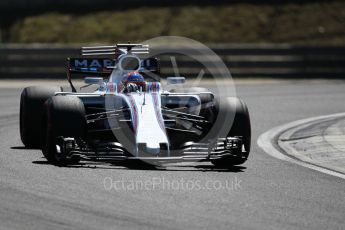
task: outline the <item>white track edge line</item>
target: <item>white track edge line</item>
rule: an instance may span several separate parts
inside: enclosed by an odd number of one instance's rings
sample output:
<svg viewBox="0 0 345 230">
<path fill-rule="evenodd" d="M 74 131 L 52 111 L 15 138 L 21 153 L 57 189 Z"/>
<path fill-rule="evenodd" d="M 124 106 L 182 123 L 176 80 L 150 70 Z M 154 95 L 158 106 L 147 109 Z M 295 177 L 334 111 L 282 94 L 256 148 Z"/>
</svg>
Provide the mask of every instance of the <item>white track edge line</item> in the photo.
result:
<svg viewBox="0 0 345 230">
<path fill-rule="evenodd" d="M 285 131 L 292 128 L 306 123 L 315 121 L 321 119 L 337 118 L 338 117 L 345 116 L 345 113 L 338 113 L 324 116 L 320 116 L 299 120 L 285 124 L 281 126 L 275 127 L 260 135 L 257 141 L 258 146 L 262 149 L 269 155 L 278 159 L 286 161 L 297 164 L 301 166 L 321 172 L 326 174 L 345 179 L 345 174 L 337 172 L 309 163 L 293 158 L 287 155 L 276 148 L 272 142 L 275 137 Z"/>
</svg>

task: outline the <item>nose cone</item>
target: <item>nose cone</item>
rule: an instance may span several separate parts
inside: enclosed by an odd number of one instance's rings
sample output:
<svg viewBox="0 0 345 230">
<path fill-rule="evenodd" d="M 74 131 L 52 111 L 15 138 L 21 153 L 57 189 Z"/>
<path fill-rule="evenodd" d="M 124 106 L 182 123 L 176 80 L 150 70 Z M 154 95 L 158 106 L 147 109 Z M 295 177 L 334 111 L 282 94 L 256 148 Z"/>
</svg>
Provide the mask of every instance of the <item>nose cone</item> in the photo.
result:
<svg viewBox="0 0 345 230">
<path fill-rule="evenodd" d="M 146 153 L 149 153 L 151 155 L 158 155 L 160 152 L 160 148 L 158 144 L 158 146 L 156 145 L 150 145 L 152 146 L 145 144 L 147 143 L 142 143 L 138 144 L 138 146 L 139 154 L 142 155 Z"/>
<path fill-rule="evenodd" d="M 145 143 L 139 143 L 138 146 L 139 156 L 143 157 L 144 156 L 148 155 L 150 158 L 153 154 L 153 156 L 156 156 L 163 152 L 167 150 L 167 143 L 160 143 L 157 147 L 157 145 L 150 146 Z"/>
<path fill-rule="evenodd" d="M 163 117 L 161 113 L 161 108 L 160 93 L 135 93 L 130 95 L 129 95 L 133 109 L 132 108 L 132 113 L 133 117 L 132 120 L 136 122 L 132 125 L 136 128 L 134 128 L 136 137 L 135 137 L 139 152 L 141 151 L 155 155 L 158 155 L 162 150 L 161 146 L 169 146 L 168 138 L 166 133 L 165 128 Z"/>
</svg>

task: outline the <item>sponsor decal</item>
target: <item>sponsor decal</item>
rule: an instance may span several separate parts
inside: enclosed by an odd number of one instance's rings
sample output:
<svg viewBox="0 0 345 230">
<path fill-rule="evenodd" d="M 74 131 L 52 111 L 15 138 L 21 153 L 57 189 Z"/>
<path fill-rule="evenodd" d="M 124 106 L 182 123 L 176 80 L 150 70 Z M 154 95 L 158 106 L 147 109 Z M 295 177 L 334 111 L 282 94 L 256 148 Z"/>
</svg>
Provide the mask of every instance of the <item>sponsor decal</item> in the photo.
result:
<svg viewBox="0 0 345 230">
<path fill-rule="evenodd" d="M 115 61 L 111 59 L 98 59 L 82 58 L 80 59 L 76 58 L 72 58 L 74 59 L 70 59 L 70 65 L 71 67 L 80 68 L 104 68 L 115 65 Z"/>
<path fill-rule="evenodd" d="M 71 58 L 70 61 L 70 66 L 76 68 L 106 68 L 111 66 L 115 66 L 115 60 L 107 58 Z M 141 61 L 141 67 L 142 69 L 151 70 L 156 70 L 158 64 L 156 59 L 154 58 L 148 58 L 150 59 L 145 59 Z"/>
</svg>

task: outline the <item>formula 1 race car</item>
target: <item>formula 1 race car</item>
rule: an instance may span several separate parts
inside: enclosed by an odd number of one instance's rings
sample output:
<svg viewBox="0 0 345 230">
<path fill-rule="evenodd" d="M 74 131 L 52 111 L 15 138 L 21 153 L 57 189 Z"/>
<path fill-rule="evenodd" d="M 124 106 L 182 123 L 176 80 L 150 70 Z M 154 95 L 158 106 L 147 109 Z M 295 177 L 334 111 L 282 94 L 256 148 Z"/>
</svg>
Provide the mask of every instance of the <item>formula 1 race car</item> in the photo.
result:
<svg viewBox="0 0 345 230">
<path fill-rule="evenodd" d="M 186 82 L 183 77 L 166 77 L 167 86 L 164 90 L 160 82 L 150 79 L 151 73 L 160 76 L 159 62 L 158 58 L 139 58 L 150 51 L 148 45 L 136 44 L 118 44 L 113 46 L 83 47 L 81 51 L 82 58 L 68 58 L 67 77 L 71 88 L 71 92 L 63 92 L 62 87 L 43 87 L 39 86 L 27 87 L 22 91 L 20 105 L 20 133 L 23 144 L 29 148 L 41 148 L 44 156 L 51 163 L 57 165 L 75 164 L 82 160 L 87 160 L 111 162 L 126 160 L 138 160 L 152 163 L 177 162 L 185 160 L 194 161 L 209 161 L 220 167 L 228 167 L 244 163 L 247 159 L 250 151 L 251 137 L 251 128 L 248 110 L 244 102 L 237 98 L 231 97 L 222 100 L 207 89 L 178 87 Z M 83 79 L 86 85 L 93 85 L 97 87 L 95 91 L 88 93 L 78 92 L 72 82 L 73 74 L 80 74 L 89 75 Z M 105 55 L 113 58 L 99 58 Z"/>
</svg>

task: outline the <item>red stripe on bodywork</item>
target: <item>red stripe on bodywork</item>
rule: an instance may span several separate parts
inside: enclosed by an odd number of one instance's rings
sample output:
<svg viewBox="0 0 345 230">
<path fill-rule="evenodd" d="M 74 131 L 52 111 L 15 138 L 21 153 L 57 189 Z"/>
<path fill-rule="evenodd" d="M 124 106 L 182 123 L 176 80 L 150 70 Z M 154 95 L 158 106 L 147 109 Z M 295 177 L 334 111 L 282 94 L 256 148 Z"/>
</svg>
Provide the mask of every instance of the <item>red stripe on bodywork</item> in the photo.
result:
<svg viewBox="0 0 345 230">
<path fill-rule="evenodd" d="M 136 135 L 137 133 L 138 119 L 137 115 L 138 116 L 136 104 L 134 102 L 134 98 L 133 100 L 132 96 L 128 95 L 130 96 L 128 96 L 131 104 L 132 110 L 132 119 L 133 129 L 135 133 Z"/>
</svg>

